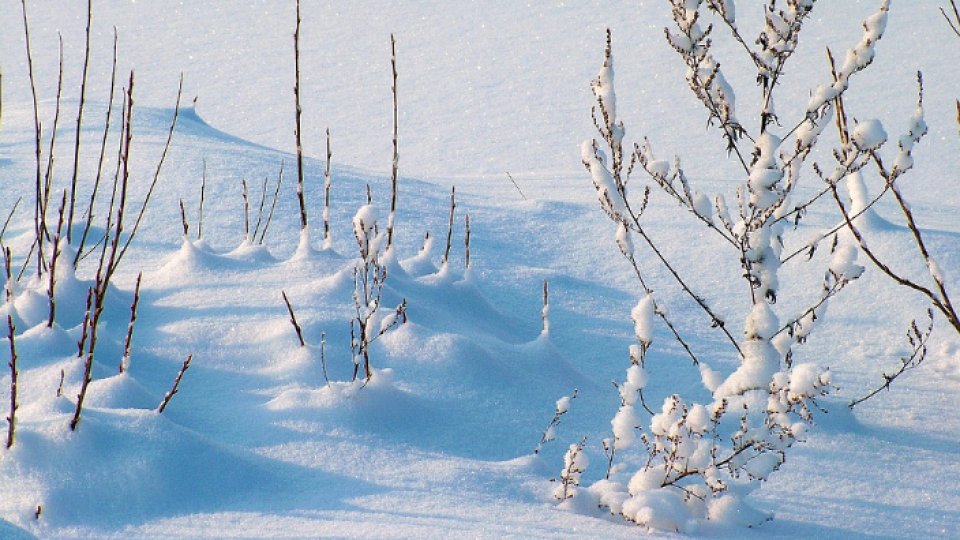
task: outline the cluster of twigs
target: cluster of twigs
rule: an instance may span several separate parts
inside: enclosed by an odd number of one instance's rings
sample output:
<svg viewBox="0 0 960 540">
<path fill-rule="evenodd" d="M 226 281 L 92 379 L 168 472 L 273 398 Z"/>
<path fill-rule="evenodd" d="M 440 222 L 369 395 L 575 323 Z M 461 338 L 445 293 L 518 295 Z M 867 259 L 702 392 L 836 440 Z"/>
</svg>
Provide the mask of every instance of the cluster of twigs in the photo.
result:
<svg viewBox="0 0 960 540">
<path fill-rule="evenodd" d="M 97 254 L 93 284 L 89 287 L 77 350 L 83 365 L 83 373 L 74 411 L 69 424 L 73 431 L 79 424 L 87 391 L 91 381 L 100 325 L 113 279 L 140 229 L 169 151 L 179 115 L 183 83 L 182 76 L 179 84 L 176 106 L 163 149 L 138 208 L 131 208 L 133 119 L 135 75 L 131 70 L 123 95 L 119 121 L 114 116 L 118 66 L 118 33 L 114 30 L 110 86 L 95 175 L 84 210 L 81 201 L 80 167 L 87 95 L 88 74 L 91 57 L 92 0 L 87 1 L 83 62 L 72 152 L 73 162 L 66 188 L 57 187 L 55 174 L 56 142 L 62 109 L 64 59 L 62 37 L 59 41 L 59 69 L 57 78 L 55 107 L 48 142 L 44 144 L 46 128 L 40 114 L 38 84 L 35 74 L 27 0 L 20 1 L 33 110 L 35 175 L 33 194 L 33 242 L 16 274 L 11 269 L 13 256 L 9 248 L 3 247 L 7 277 L 7 302 L 12 302 L 14 284 L 21 280 L 32 261 L 36 261 L 36 278 L 45 285 L 49 308 L 46 325 L 53 328 L 58 318 L 58 274 L 62 265 L 72 265 L 68 272 L 74 272 L 88 256 Z M 125 371 L 129 362 L 141 280 L 138 276 L 119 372 Z M 104 206 L 101 198 L 105 191 L 109 191 L 109 201 L 105 202 L 103 235 L 91 238 L 98 210 Z M 107 166 L 111 131 L 118 122 L 120 126 L 112 174 Z M 15 323 L 12 311 L 7 322 L 11 351 L 15 349 Z M 19 199 L 10 212 L 0 233 L 0 245 L 4 233 L 19 205 Z M 9 444 L 13 442 L 14 414 L 11 410 Z M 109 190 L 102 189 L 104 181 L 112 176 Z M 11 370 L 16 371 L 15 356 L 11 361 Z"/>
</svg>

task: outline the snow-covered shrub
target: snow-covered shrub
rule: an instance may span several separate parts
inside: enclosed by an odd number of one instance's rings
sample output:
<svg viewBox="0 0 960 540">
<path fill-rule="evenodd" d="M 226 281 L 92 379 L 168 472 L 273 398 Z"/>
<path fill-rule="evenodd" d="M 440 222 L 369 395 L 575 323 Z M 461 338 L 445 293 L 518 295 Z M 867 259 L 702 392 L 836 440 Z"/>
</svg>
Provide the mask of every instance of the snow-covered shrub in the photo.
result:
<svg viewBox="0 0 960 540">
<path fill-rule="evenodd" d="M 577 443 L 570 445 L 564 456 L 564 465 L 560 474 L 559 483 L 554 490 L 553 496 L 560 501 L 564 501 L 572 498 L 576 496 L 577 489 L 580 484 L 581 475 L 585 472 L 589 464 L 589 460 L 587 456 L 584 452 L 584 447 L 586 443 L 586 438 L 583 438 Z"/>
<path fill-rule="evenodd" d="M 688 85 L 726 141 L 726 154 L 742 171 L 732 206 L 721 194 L 711 198 L 693 188 L 677 157 L 672 162 L 657 159 L 648 140 L 624 148 L 625 127 L 617 116 L 613 57 L 609 30 L 603 65 L 592 86 L 596 102 L 592 115 L 600 137 L 583 142 L 580 154 L 596 188 L 601 208 L 616 225 L 615 243 L 633 268 L 645 293 L 632 312 L 637 342 L 630 349 L 630 363 L 624 383 L 617 385 L 622 403 L 611 421 L 614 437 L 603 442 L 608 458 L 607 477 L 589 488 L 601 506 L 636 523 L 658 529 L 689 531 L 708 519 L 751 526 L 769 517 L 748 507 L 742 496 L 782 466 L 789 450 L 812 422 L 817 399 L 831 391 L 831 372 L 812 363 L 795 361 L 796 349 L 805 342 L 830 300 L 865 271 L 857 262 L 857 243 L 836 229 L 806 248 L 812 254 L 821 239 L 830 238 L 832 258 L 821 270 L 808 261 L 802 272 L 822 274 L 821 286 L 800 313 L 786 313 L 778 304 L 786 240 L 807 207 L 862 167 L 864 162 L 887 138 L 879 123 L 864 121 L 855 128 L 850 154 L 836 153 L 838 164 L 830 174 L 819 174 L 828 187 L 814 197 L 795 200 L 805 164 L 824 129 L 831 125 L 837 101 L 849 88 L 849 79 L 872 62 L 875 44 L 883 35 L 889 3 L 883 0 L 877 13 L 863 22 L 863 39 L 848 51 L 832 82 L 816 88 L 794 124 L 787 123 L 774 111 L 774 98 L 784 67 L 797 47 L 800 33 L 813 8 L 813 0 L 773 1 L 764 6 L 764 24 L 754 42 L 746 39 L 737 23 L 732 0 L 670 0 L 674 27 L 666 30 L 667 40 L 686 65 Z M 668 197 L 709 228 L 712 236 L 732 251 L 731 262 L 747 282 L 746 315 L 739 337 L 716 308 L 710 306 L 678 262 L 671 260 L 652 238 L 643 215 L 654 189 Z M 641 263 L 640 250 L 648 260 L 664 268 L 673 281 L 703 312 L 702 324 L 721 332 L 740 361 L 739 367 L 724 378 L 691 350 L 680 326 L 669 318 L 650 287 L 650 270 Z M 671 394 L 656 412 L 645 404 L 642 393 L 649 381 L 643 364 L 653 341 L 652 324 L 659 318 L 697 366 L 710 399 L 702 402 Z M 756 66 L 761 95 L 754 133 L 739 119 L 734 92 L 712 51 L 712 29 L 702 21 L 711 16 L 728 29 Z M 634 172 L 649 179 L 635 195 L 627 190 Z M 639 459 L 624 460 L 625 452 L 639 453 Z M 644 464 L 631 470 L 627 463 Z"/>
<path fill-rule="evenodd" d="M 573 393 L 569 396 L 564 396 L 557 400 L 555 407 L 555 411 L 553 416 L 542 434 L 540 439 L 534 450 L 534 454 L 539 454 L 544 444 L 551 441 L 555 440 L 556 436 L 556 428 L 559 424 L 563 416 L 568 413 L 572 402 L 578 395 L 578 390 L 574 389 Z"/>
<path fill-rule="evenodd" d="M 351 321 L 351 346 L 354 361 L 353 380 L 358 378 L 360 368 L 363 367 L 365 380 L 369 382 L 374 373 L 370 361 L 370 346 L 380 337 L 392 328 L 406 321 L 406 300 L 402 300 L 400 304 L 388 312 L 381 312 L 381 298 L 384 285 L 388 275 L 388 266 L 386 258 L 393 257 L 392 248 L 386 248 L 387 235 L 379 230 L 376 207 L 369 203 L 359 208 L 353 219 L 354 234 L 359 248 L 359 259 L 354 269 L 354 293 L 355 315 Z"/>
</svg>

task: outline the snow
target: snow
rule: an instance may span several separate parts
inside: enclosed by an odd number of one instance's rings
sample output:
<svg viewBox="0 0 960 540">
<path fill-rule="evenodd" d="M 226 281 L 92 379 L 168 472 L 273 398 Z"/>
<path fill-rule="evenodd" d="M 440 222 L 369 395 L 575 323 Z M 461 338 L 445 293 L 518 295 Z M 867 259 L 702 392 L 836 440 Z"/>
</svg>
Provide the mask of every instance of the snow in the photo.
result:
<svg viewBox="0 0 960 540">
<path fill-rule="evenodd" d="M 119 27 L 121 75 L 137 67 L 130 206 L 138 209 L 165 141 L 178 74 L 185 72 L 184 108 L 150 210 L 107 294 L 93 374 L 78 431 L 68 430 L 83 372 L 77 349 L 96 253 L 73 271 L 58 265 L 58 322 L 48 329 L 46 284 L 28 268 L 21 281 L 3 283 L 16 299 L 0 309 L 14 318 L 20 369 L 16 443 L 0 450 L 0 538 L 437 537 L 495 538 L 677 537 L 676 532 L 723 538 L 951 537 L 960 527 L 960 417 L 955 412 L 960 386 L 959 338 L 937 321 L 927 362 L 851 413 L 845 403 L 877 386 L 904 353 L 903 331 L 928 306 L 882 277 L 845 238 L 831 256 L 827 231 L 839 222 L 828 204 L 811 207 L 797 237 L 824 237 L 812 263 L 858 280 L 816 312 L 817 323 L 788 371 L 779 366 L 785 351 L 766 341 L 782 324 L 765 301 L 743 306 L 744 282 L 725 273 L 727 254 L 700 222 L 655 193 L 643 219 L 648 232 L 742 342 L 743 362 L 663 270 L 650 270 L 650 297 L 618 252 L 632 253 L 643 269 L 656 267 L 649 248 L 598 212 L 593 180 L 622 213 L 612 178 L 589 142 L 591 91 L 608 24 L 613 28 L 618 93 L 603 96 L 638 139 L 648 135 L 665 155 L 682 154 L 699 214 L 736 224 L 739 209 L 731 185 L 744 171 L 724 161 L 724 147 L 686 86 L 685 67 L 663 38 L 669 8 L 593 1 L 563 5 L 509 3 L 411 5 L 377 0 L 304 5 L 304 132 L 309 230 L 300 231 L 292 171 L 292 4 L 249 0 L 188 3 L 94 3 L 94 48 L 83 133 L 80 192 L 90 192 L 105 109 L 112 25 Z M 849 83 L 845 101 L 858 147 L 877 148 L 885 124 L 901 146 L 880 148 L 888 165 L 911 173 L 897 183 L 910 202 L 935 258 L 922 261 L 888 198 L 862 217 L 869 244 L 901 272 L 957 290 L 960 262 L 954 89 L 960 87 L 951 34 L 937 12 L 875 2 L 819 4 L 781 85 L 780 119 L 818 114 Z M 700 508 L 676 488 L 660 487 L 665 470 L 635 462 L 639 431 L 710 433 L 713 398 L 738 399 L 773 380 L 783 392 L 770 409 L 837 384 L 813 411 L 814 425 L 790 424 L 800 438 L 786 463 L 769 457 L 746 462 L 749 473 L 760 477 L 779 467 L 759 489 L 734 490 Z M 352 381 L 350 338 L 358 233 L 376 243 L 384 241 L 374 224 L 388 212 L 391 123 L 389 33 L 398 35 L 401 177 L 395 252 L 382 255 L 387 272 L 381 310 L 407 299 L 409 323 L 393 327 L 372 345 L 373 377 Z M 14 253 L 15 273 L 32 243 L 33 130 L 19 3 L 7 1 L 0 19 L 3 113 L 0 129 L 1 218 L 24 196 L 2 241 Z M 66 85 L 53 175 L 57 194 L 70 176 L 84 15 L 82 1 L 49 9 L 28 1 L 43 118 L 52 121 L 55 92 L 57 30 L 64 31 Z M 832 115 L 802 122 L 792 138 L 764 138 L 751 179 L 765 205 L 781 179 L 769 171 L 797 142 L 836 144 Z M 282 162 L 285 177 L 273 222 L 263 245 L 244 237 L 240 179 L 275 178 Z M 732 60 L 742 50 L 716 42 L 724 70 L 714 89 L 746 118 L 759 106 L 750 67 Z M 821 287 L 822 274 L 804 280 L 799 262 L 781 267 L 776 313 L 801 313 Z M 846 184 L 855 209 L 880 192 L 883 180 L 868 166 Z M 631 466 L 624 481 L 607 481 L 602 444 L 612 433 Z M 724 0 L 725 17 L 752 39 L 763 23 L 756 10 Z M 566 505 L 552 498 L 567 454 L 583 486 Z M 327 125 L 333 134 L 332 207 L 324 214 L 322 140 Z M 144 278 L 132 354 L 122 357 L 134 285 L 140 270 Z M 439 271 L 453 181 L 459 194 L 450 262 Z M 9 414 L 6 324 L 0 334 L 0 412 Z M 531 455 L 553 406 L 566 414 L 553 442 Z M 695 367 L 653 310 L 668 314 L 702 361 Z M 194 361 L 163 415 L 155 411 L 188 353 Z M 752 231 L 758 261 L 780 249 L 775 231 Z M 195 239 L 200 176 L 207 160 L 203 239 Z M 834 87 L 822 55 L 827 45 L 837 52 L 844 83 Z M 464 270 L 462 209 L 471 215 L 471 270 Z M 550 333 L 541 335 L 542 281 L 550 280 Z M 671 405 L 652 417 L 640 405 L 652 406 L 691 394 L 686 415 Z M 279 291 L 288 294 L 307 343 L 300 347 Z M 653 343 L 641 366 L 630 364 L 629 347 Z M 669 178 L 670 160 L 650 161 L 648 172 Z M 915 71 L 924 71 L 924 109 L 917 108 Z M 709 444 L 678 448 L 698 463 Z M 185 203 L 191 234 L 183 239 L 178 202 Z M 329 217 L 334 234 L 322 245 L 321 217 Z M 388 328 L 394 316 L 385 310 L 375 329 Z M 576 457 L 567 452 L 585 435 L 589 439 Z M 815 158 L 831 172 L 828 152 Z M 612 67 L 599 76 L 612 84 Z"/>
<path fill-rule="evenodd" d="M 853 129 L 852 136 L 855 145 L 862 150 L 876 150 L 887 141 L 887 135 L 881 122 L 876 119 L 868 119 L 857 123 Z"/>
</svg>

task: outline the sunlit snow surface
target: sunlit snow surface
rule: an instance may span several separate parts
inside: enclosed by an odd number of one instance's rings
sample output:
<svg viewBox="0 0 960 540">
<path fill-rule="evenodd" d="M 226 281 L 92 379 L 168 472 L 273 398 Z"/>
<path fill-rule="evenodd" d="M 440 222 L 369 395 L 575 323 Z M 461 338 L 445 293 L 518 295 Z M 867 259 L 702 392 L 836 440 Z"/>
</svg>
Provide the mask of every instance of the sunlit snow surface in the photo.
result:
<svg viewBox="0 0 960 540">
<path fill-rule="evenodd" d="M 609 381 L 623 378 L 634 333 L 653 334 L 646 385 L 651 404 L 674 392 L 704 397 L 699 374 L 657 319 L 635 324 L 630 312 L 643 296 L 580 163 L 579 141 L 593 136 L 589 83 L 602 61 L 604 29 L 612 26 L 617 57 L 617 110 L 631 141 L 647 135 L 661 160 L 678 153 L 698 191 L 732 200 L 733 165 L 683 80 L 684 68 L 664 41 L 665 2 L 489 3 L 304 3 L 304 122 L 311 249 L 301 249 L 294 183 L 292 2 L 224 2 L 94 4 L 93 54 L 84 129 L 80 192 L 89 194 L 107 96 L 112 25 L 120 34 L 121 81 L 136 68 L 132 200 L 141 201 L 166 136 L 180 72 L 184 72 L 185 104 L 157 192 L 109 299 L 91 389 L 78 431 L 67 430 L 83 369 L 75 350 L 93 258 L 63 283 L 60 325 L 45 330 L 46 298 L 24 294 L 17 303 L 20 374 L 17 443 L 0 454 L 0 520 L 0 537 L 447 537 L 634 538 L 638 527 L 591 508 L 557 509 L 551 495 L 567 446 L 588 434 L 586 485 L 604 476 L 600 439 L 607 437 L 620 399 Z M 919 298 L 896 288 L 869 266 L 863 278 L 844 291 L 802 350 L 802 360 L 830 367 L 840 391 L 773 479 L 750 497 L 754 506 L 776 517 L 756 529 L 708 527 L 698 534 L 734 538 L 951 537 L 960 529 L 960 339 L 939 327 L 927 363 L 849 415 L 842 403 L 875 387 L 906 349 L 906 325 L 926 310 Z M 847 106 L 858 120 L 879 119 L 892 141 L 906 130 L 915 107 L 915 70 L 924 70 L 927 136 L 915 151 L 915 168 L 902 182 L 948 286 L 960 291 L 960 146 L 953 108 L 960 77 L 954 65 L 960 46 L 932 2 L 895 2 L 874 65 L 854 78 Z M 385 286 L 384 307 L 407 299 L 409 320 L 373 346 L 374 378 L 364 387 L 351 383 L 350 337 L 355 243 L 351 219 L 365 202 L 368 183 L 381 219 L 388 214 L 391 118 L 389 34 L 398 42 L 401 176 L 397 233 L 398 259 Z M 32 241 L 33 127 L 19 1 L 1 0 L 0 65 L 4 77 L 0 159 L 2 217 L 23 194 L 25 198 L 3 240 L 21 261 Z M 734 322 L 747 315 L 736 264 L 705 229 L 657 193 L 646 216 L 652 234 L 709 302 Z M 51 125 L 56 85 L 56 30 L 62 30 L 67 64 L 55 175 L 57 191 L 69 180 L 85 15 L 82 1 L 57 6 L 28 1 L 42 115 Z M 860 38 L 859 21 L 875 10 L 877 1 L 818 4 L 786 79 L 776 111 L 787 119 L 802 114 L 815 86 L 829 79 L 823 49 L 845 50 Z M 652 261 L 653 288 L 703 358 L 725 376 L 738 366 L 725 341 Z M 926 271 L 893 207 L 885 204 L 864 220 L 873 246 L 904 272 L 921 277 Z M 285 181 L 265 246 L 243 244 L 242 177 L 257 204 L 265 177 L 271 190 L 282 162 Z M 716 40 L 744 120 L 756 96 L 751 74 L 736 45 Z M 779 308 L 800 310 L 815 296 L 821 275 L 802 276 L 803 262 L 784 273 Z M 324 128 L 333 132 L 332 249 L 321 251 Z M 143 287 L 130 370 L 117 376 L 135 276 L 143 270 Z M 183 198 L 195 237 L 203 161 L 208 175 L 202 241 L 183 242 L 178 203 Z M 541 456 L 530 455 L 561 396 L 580 391 Z M 797 250 L 834 223 L 827 206 L 815 208 L 792 239 Z M 450 264 L 441 271 L 451 183 L 457 184 L 458 202 Z M 195 360 L 165 414 L 153 413 L 189 353 Z M 300 348 L 279 291 L 287 292 L 308 344 Z M 7 341 L 3 340 L 0 412 L 8 413 Z M 541 334 L 542 280 L 550 282 L 549 334 Z M 755 28 L 759 16 L 743 2 L 737 11 L 740 27 Z M 464 272 L 464 221 L 471 218 L 471 271 Z M 876 193 L 880 181 L 867 171 L 855 189 Z M 824 268 L 830 255 L 821 249 L 813 262 Z M 330 383 L 321 368 L 321 331 Z M 65 374 L 64 396 L 56 397 L 61 368 Z M 428 230 L 433 249 L 419 253 Z"/>
</svg>

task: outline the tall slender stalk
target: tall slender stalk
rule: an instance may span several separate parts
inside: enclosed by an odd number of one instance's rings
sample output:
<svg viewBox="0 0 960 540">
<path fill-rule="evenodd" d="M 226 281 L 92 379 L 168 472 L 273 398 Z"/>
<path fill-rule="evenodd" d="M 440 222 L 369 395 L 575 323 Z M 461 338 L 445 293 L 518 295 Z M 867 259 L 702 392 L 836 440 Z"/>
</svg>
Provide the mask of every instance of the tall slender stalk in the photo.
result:
<svg viewBox="0 0 960 540">
<path fill-rule="evenodd" d="M 131 356 L 132 345 L 132 341 L 135 325 L 137 318 L 137 312 L 140 296 L 140 290 L 142 278 L 142 271 L 138 275 L 134 292 L 134 298 L 131 307 L 131 313 L 124 344 L 123 355 L 118 369 L 119 373 L 123 373 L 128 368 Z"/>
<path fill-rule="evenodd" d="M 18 407 L 17 398 L 17 383 L 18 375 L 16 345 L 15 344 L 15 327 L 11 310 L 7 316 L 8 336 L 10 351 L 10 360 L 9 365 L 11 372 L 10 413 L 8 417 L 8 427 L 7 448 L 11 448 L 14 442 L 16 415 L 15 414 Z M 3 248 L 5 274 L 6 274 L 7 285 L 5 295 L 7 304 L 13 300 L 9 283 L 12 278 L 11 265 L 11 252 L 9 248 Z"/>
<path fill-rule="evenodd" d="M 47 213 L 49 208 L 53 177 L 55 150 L 60 115 L 64 64 L 62 35 L 58 33 L 59 66 L 54 118 L 49 147 L 46 169 L 44 176 L 43 197 L 41 209 L 40 221 L 43 234 L 38 240 L 38 248 L 37 255 L 41 258 L 38 262 L 38 269 L 46 265 L 47 261 L 43 260 L 44 252 L 42 248 L 44 237 L 50 241 L 50 235 L 46 225 Z"/>
<path fill-rule="evenodd" d="M 302 141 L 301 122 L 302 111 L 300 94 L 300 28 L 301 24 L 300 5 L 300 0 L 296 1 L 296 26 L 294 36 L 295 68 L 295 83 L 294 87 L 295 107 L 295 131 L 297 162 L 297 172 L 298 176 L 297 191 L 300 213 L 301 230 L 307 230 L 307 214 L 304 195 L 304 175 Z"/>
<path fill-rule="evenodd" d="M 59 220 L 56 234 L 53 241 L 52 252 L 49 267 L 48 297 L 49 307 L 49 312 L 47 326 L 48 328 L 52 327 L 55 321 L 56 311 L 56 300 L 55 296 L 56 284 L 56 271 L 57 265 L 61 251 L 60 246 L 61 233 L 63 228 L 65 207 L 67 203 L 67 192 L 65 189 L 62 194 L 62 198 L 59 210 Z"/>
<path fill-rule="evenodd" d="M 393 235 L 397 205 L 398 179 L 398 97 L 397 78 L 396 43 L 394 35 L 391 33 L 391 56 L 392 78 L 393 112 L 393 135 L 392 139 L 393 147 L 391 177 L 391 201 L 390 210 L 387 227 L 387 248 L 392 247 L 393 241 Z"/>
<path fill-rule="evenodd" d="M 32 56 L 32 52 L 27 9 L 26 0 L 21 0 L 24 34 L 29 77 L 32 97 L 34 125 L 35 167 L 35 180 L 34 222 L 36 238 L 36 242 L 40 242 L 42 231 L 40 218 L 41 214 L 41 203 L 43 196 L 42 190 L 43 186 L 42 179 L 42 143 L 41 139 L 42 127 L 40 120 L 38 98 Z M 38 277 L 43 269 L 38 262 Z M 37 259 L 42 261 L 42 256 Z"/>
<path fill-rule="evenodd" d="M 76 124 L 76 129 L 74 149 L 74 160 L 71 181 L 70 196 L 67 223 L 67 239 L 68 243 L 72 241 L 72 226 L 74 218 L 76 194 L 76 190 L 78 175 L 82 120 L 85 102 L 85 97 L 90 54 L 90 43 L 92 12 L 92 0 L 88 0 L 87 5 L 87 14 L 85 36 L 84 60 L 83 64 L 81 86 Z"/>
<path fill-rule="evenodd" d="M 444 253 L 441 263 L 444 265 L 448 264 L 450 254 L 452 239 L 452 234 L 454 223 L 456 205 L 455 186 L 452 186 L 451 193 L 448 229 Z"/>
<path fill-rule="evenodd" d="M 332 156 L 330 131 L 328 127 L 326 130 L 326 150 L 325 177 L 325 190 L 323 219 L 324 225 L 324 247 L 328 247 L 331 241 L 330 224 L 331 181 L 331 162 Z"/>
<path fill-rule="evenodd" d="M 86 213 L 86 220 L 77 251 L 73 263 L 75 268 L 83 257 L 84 248 L 94 216 L 94 208 L 102 176 L 104 160 L 106 155 L 106 148 L 111 122 L 116 85 L 118 41 L 117 29 L 114 27 L 113 51 L 110 89 L 107 109 L 98 162 L 97 170 Z"/>
<path fill-rule="evenodd" d="M 8 424 L 8 432 L 6 446 L 8 448 L 13 447 L 15 436 L 16 412 L 19 406 L 17 401 L 18 379 L 17 354 L 15 342 L 15 327 L 12 315 L 7 314 L 8 337 L 10 350 L 10 357 L 9 366 L 11 374 L 10 403 L 10 413 L 7 418 Z"/>
</svg>

